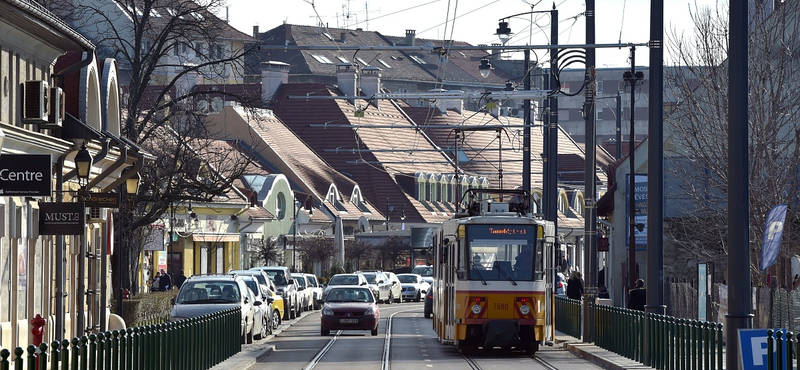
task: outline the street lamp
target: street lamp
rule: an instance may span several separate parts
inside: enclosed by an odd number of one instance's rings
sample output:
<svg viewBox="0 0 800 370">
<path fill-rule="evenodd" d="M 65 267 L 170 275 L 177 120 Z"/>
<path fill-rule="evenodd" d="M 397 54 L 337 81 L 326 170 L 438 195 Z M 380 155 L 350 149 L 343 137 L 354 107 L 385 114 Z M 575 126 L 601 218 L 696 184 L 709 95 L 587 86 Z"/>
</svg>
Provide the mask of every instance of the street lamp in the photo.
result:
<svg viewBox="0 0 800 370">
<path fill-rule="evenodd" d="M 488 59 L 482 59 L 480 63 L 479 70 L 480 75 L 484 78 L 488 78 L 493 68 Z"/>
<path fill-rule="evenodd" d="M 84 228 L 81 236 L 79 260 L 78 267 L 77 302 L 77 315 L 76 326 L 77 332 L 80 336 L 85 330 L 84 316 L 83 314 L 85 306 L 85 294 L 86 258 L 87 240 L 86 229 Z M 75 165 L 77 170 L 77 175 L 81 188 L 81 193 L 79 193 L 79 201 L 82 201 L 82 193 L 85 192 L 91 170 L 93 159 L 86 147 L 86 143 L 84 142 L 74 158 Z"/>
<path fill-rule="evenodd" d="M 125 188 L 125 193 L 126 201 L 123 207 L 126 211 L 126 213 L 130 212 L 131 204 L 133 197 L 137 194 L 140 180 L 140 175 L 136 172 L 131 173 L 133 167 L 127 167 L 122 170 L 121 175 L 122 177 L 126 177 Z M 117 310 L 118 314 L 122 316 L 123 308 L 123 302 L 124 290 L 125 288 L 123 284 L 123 266 L 130 266 L 130 251 L 127 245 L 122 250 L 118 260 L 118 272 L 119 292 Z M 123 237 L 119 240 L 125 240 L 126 245 L 128 238 Z"/>
<path fill-rule="evenodd" d="M 82 189 L 85 190 L 85 187 L 88 182 L 89 177 L 91 169 L 93 163 L 93 159 L 86 147 L 86 143 L 84 142 L 81 147 L 81 148 L 76 154 L 74 160 L 77 172 L 77 176 L 79 179 Z"/>
<path fill-rule="evenodd" d="M 629 246 L 629 261 L 628 272 L 629 276 L 628 281 L 629 287 L 633 287 L 636 279 L 636 249 L 635 232 L 636 228 L 635 215 L 635 167 L 634 160 L 635 138 L 635 89 L 638 82 L 644 79 L 642 71 L 635 71 L 635 47 L 631 47 L 631 70 L 624 72 L 623 79 L 630 85 L 630 102 L 631 106 L 630 121 L 629 164 L 629 237 L 628 242 Z"/>
</svg>

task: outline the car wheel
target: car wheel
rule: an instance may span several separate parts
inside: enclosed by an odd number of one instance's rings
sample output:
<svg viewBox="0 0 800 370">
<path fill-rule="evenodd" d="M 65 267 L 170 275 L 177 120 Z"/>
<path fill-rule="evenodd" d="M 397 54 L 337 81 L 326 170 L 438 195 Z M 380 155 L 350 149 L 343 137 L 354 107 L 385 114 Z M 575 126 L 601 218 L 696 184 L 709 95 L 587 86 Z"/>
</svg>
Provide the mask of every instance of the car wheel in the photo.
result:
<svg viewBox="0 0 800 370">
<path fill-rule="evenodd" d="M 321 328 L 320 333 L 323 336 L 328 336 L 330 334 L 330 330 L 322 329 Z"/>
<path fill-rule="evenodd" d="M 427 318 L 431 318 L 431 313 L 426 311 L 425 313 L 424 311 L 424 317 Z"/>
<path fill-rule="evenodd" d="M 416 301 L 414 302 L 420 302 L 421 300 L 421 292 L 418 291 L 416 296 L 414 300 Z"/>
<path fill-rule="evenodd" d="M 271 334 L 271 327 L 269 318 L 266 312 L 264 315 L 262 319 L 262 327 L 261 334 L 259 339 L 265 339 L 267 335 Z"/>
<path fill-rule="evenodd" d="M 371 335 L 373 336 L 377 336 L 378 332 L 378 328 L 377 327 L 371 330 Z"/>
<path fill-rule="evenodd" d="M 394 299 L 393 300 L 393 295 L 391 291 L 389 294 L 389 295 L 388 299 L 384 301 L 384 302 L 388 304 L 392 304 Z"/>
<path fill-rule="evenodd" d="M 401 293 L 396 300 L 396 303 L 403 303 L 403 297 L 402 293 Z"/>
<path fill-rule="evenodd" d="M 281 322 L 281 316 L 279 310 L 275 309 L 273 315 L 273 329 L 277 329 L 280 326 Z"/>
<path fill-rule="evenodd" d="M 291 301 L 290 303 L 288 312 L 289 316 L 289 319 L 295 319 L 297 314 L 296 305 L 293 305 Z"/>
<path fill-rule="evenodd" d="M 246 344 L 252 344 L 254 340 L 254 332 L 253 334 L 254 327 L 254 323 L 251 327 L 251 328 L 247 335 L 246 340 Z"/>
</svg>

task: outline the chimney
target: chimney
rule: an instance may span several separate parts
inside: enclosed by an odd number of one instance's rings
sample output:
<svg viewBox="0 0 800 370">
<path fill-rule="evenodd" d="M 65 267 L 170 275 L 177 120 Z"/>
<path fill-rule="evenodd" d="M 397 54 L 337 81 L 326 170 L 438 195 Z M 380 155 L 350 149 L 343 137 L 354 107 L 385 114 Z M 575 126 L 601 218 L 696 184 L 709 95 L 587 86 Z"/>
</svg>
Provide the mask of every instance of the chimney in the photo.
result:
<svg viewBox="0 0 800 370">
<path fill-rule="evenodd" d="M 405 39 L 405 44 L 408 46 L 414 46 L 415 42 L 415 30 L 406 30 Z"/>
<path fill-rule="evenodd" d="M 340 39 L 342 43 L 346 43 L 346 34 L 348 33 L 344 32 L 341 32 L 340 37 Z"/>
<path fill-rule="evenodd" d="M 373 66 L 368 66 L 361 69 L 361 85 L 362 93 L 368 98 L 380 92 L 381 86 L 381 69 Z M 371 100 L 371 104 L 377 108 L 380 109 L 378 99 Z"/>
<path fill-rule="evenodd" d="M 293 39 L 292 34 L 292 28 L 291 24 L 285 23 L 284 22 L 285 30 L 285 35 L 284 40 L 288 42 L 289 41 Z"/>
<path fill-rule="evenodd" d="M 277 61 L 268 61 L 266 62 L 262 62 L 262 70 L 261 74 L 262 78 L 262 103 L 265 104 L 271 101 L 280 85 L 288 83 L 289 68 L 289 64 Z"/>
<path fill-rule="evenodd" d="M 355 67 L 350 63 L 341 63 L 336 65 L 337 69 L 337 82 L 339 90 L 343 92 L 347 96 L 357 96 L 358 76 Z M 355 99 L 347 99 L 351 104 L 355 104 Z"/>
<path fill-rule="evenodd" d="M 491 50 L 493 51 L 489 51 L 492 53 L 490 57 L 491 60 L 500 60 L 501 58 L 500 59 L 501 54 L 499 50 Z M 492 47 L 496 47 L 503 46 L 499 43 L 495 43 L 491 44 Z"/>
<path fill-rule="evenodd" d="M 258 25 L 254 25 L 253 28 L 253 34 L 252 36 L 257 39 L 259 34 L 259 27 Z"/>
<path fill-rule="evenodd" d="M 452 109 L 456 111 L 461 116 L 463 109 L 463 99 L 447 98 L 449 99 L 435 99 L 430 101 L 430 106 L 437 109 L 441 115 L 448 115 L 447 110 Z M 454 90 L 434 89 L 432 90 L 428 90 L 428 92 L 435 93 L 443 93 L 447 92 L 454 93 L 465 93 L 459 90 Z"/>
</svg>

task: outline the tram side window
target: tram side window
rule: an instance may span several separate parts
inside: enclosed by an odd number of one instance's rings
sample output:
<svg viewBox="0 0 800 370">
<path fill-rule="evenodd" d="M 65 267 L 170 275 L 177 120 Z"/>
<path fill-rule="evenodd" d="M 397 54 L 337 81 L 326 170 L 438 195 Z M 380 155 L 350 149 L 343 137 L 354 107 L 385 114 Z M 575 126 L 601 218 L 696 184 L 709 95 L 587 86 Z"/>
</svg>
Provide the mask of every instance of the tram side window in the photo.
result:
<svg viewBox="0 0 800 370">
<path fill-rule="evenodd" d="M 536 246 L 535 272 L 534 280 L 544 280 L 544 268 L 543 243 L 539 242 Z"/>
</svg>

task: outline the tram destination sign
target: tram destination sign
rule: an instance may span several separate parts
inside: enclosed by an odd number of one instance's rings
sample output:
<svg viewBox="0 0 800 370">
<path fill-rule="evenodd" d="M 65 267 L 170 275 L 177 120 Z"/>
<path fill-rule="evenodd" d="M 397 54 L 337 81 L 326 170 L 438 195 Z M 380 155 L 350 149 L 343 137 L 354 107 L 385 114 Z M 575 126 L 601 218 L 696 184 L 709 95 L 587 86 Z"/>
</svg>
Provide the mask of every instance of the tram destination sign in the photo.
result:
<svg viewBox="0 0 800 370">
<path fill-rule="evenodd" d="M 0 157 L 0 196 L 51 196 L 52 172 L 52 163 L 50 155 L 28 154 L 2 154 Z"/>
</svg>

